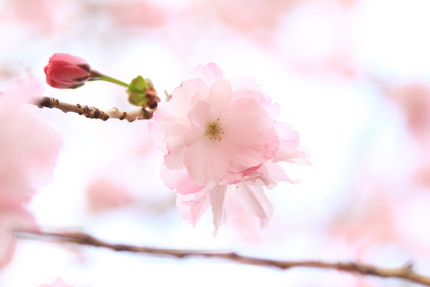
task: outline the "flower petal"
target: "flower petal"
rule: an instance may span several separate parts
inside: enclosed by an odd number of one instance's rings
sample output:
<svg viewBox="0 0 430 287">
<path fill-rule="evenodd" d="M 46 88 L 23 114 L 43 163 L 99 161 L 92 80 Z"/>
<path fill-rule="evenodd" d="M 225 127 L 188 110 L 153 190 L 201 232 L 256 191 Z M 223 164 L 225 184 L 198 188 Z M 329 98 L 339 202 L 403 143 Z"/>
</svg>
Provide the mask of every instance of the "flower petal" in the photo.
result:
<svg viewBox="0 0 430 287">
<path fill-rule="evenodd" d="M 273 213 L 273 206 L 269 201 L 264 193 L 263 187 L 249 185 L 245 183 L 238 184 L 238 188 L 235 189 L 237 196 L 243 205 L 246 211 L 260 218 L 260 223 L 262 228 L 266 228 L 271 217 Z"/>
<path fill-rule="evenodd" d="M 191 109 L 194 102 L 192 98 L 197 92 L 207 90 L 209 89 L 202 79 L 195 79 L 183 82 L 182 85 L 174 89 L 172 93 L 172 97 L 168 104 L 171 112 L 176 118 L 180 115 L 180 117 L 186 118 L 187 113 Z"/>
<path fill-rule="evenodd" d="M 213 235 L 216 236 L 218 232 L 218 229 L 221 225 L 226 223 L 226 218 L 224 206 L 225 199 L 227 188 L 227 186 L 220 186 L 218 185 L 209 191 L 210 195 L 210 203 L 212 207 L 213 219 L 213 224 L 215 227 L 215 231 L 214 229 Z"/>
<path fill-rule="evenodd" d="M 185 220 L 194 225 L 196 224 L 203 214 L 206 211 L 210 204 L 210 198 L 209 194 L 206 189 L 202 189 L 196 193 L 186 194 L 177 194 L 176 204 L 180 212 Z"/>
<path fill-rule="evenodd" d="M 211 111 L 214 117 L 218 117 L 229 108 L 233 97 L 233 93 L 230 82 L 226 81 L 218 81 L 211 86 L 210 93 L 210 98 L 208 99 L 211 104 Z"/>
<path fill-rule="evenodd" d="M 257 80 L 251 77 L 237 77 L 230 79 L 230 81 L 232 83 L 232 87 L 234 91 L 241 90 L 241 89 L 252 90 L 261 91 L 261 85 L 257 84 Z"/>
<path fill-rule="evenodd" d="M 273 125 L 273 120 L 270 119 L 266 110 L 254 99 L 243 98 L 233 102 L 231 106 L 221 120 L 223 124 L 224 136 L 231 144 L 238 146 L 251 146 L 256 144 L 264 138 Z"/>
<path fill-rule="evenodd" d="M 203 79 L 206 84 L 206 85 L 210 87 L 215 82 L 224 80 L 223 73 L 221 69 L 214 63 L 211 62 L 206 65 L 198 65 L 197 67 L 191 75 L 190 79 L 196 78 Z"/>
<path fill-rule="evenodd" d="M 294 131 L 290 125 L 283 123 L 278 122 L 273 126 L 275 126 L 277 133 L 281 136 L 279 148 L 273 160 L 275 162 L 281 161 L 299 164 L 308 165 L 312 165 L 310 162 L 309 154 L 305 148 L 299 146 L 299 137 L 298 132 Z"/>
<path fill-rule="evenodd" d="M 188 172 L 196 185 L 211 188 L 216 185 L 229 168 L 230 162 L 229 152 L 225 148 L 222 142 L 211 140 L 207 137 L 202 137 L 186 150 L 184 157 L 184 164 Z"/>
<path fill-rule="evenodd" d="M 194 106 L 190 112 L 188 113 L 188 117 L 191 122 L 191 128 L 188 134 L 184 138 L 185 145 L 188 147 L 192 145 L 196 140 L 203 136 L 206 132 L 208 127 L 208 123 L 210 122 L 211 118 L 211 114 L 210 112 L 211 106 L 208 102 L 204 101 L 198 101 Z"/>
<path fill-rule="evenodd" d="M 165 165 L 170 169 L 181 169 L 184 167 L 183 163 L 184 155 L 186 151 L 186 146 L 184 140 L 184 130 L 188 130 L 181 125 L 177 124 L 167 130 L 165 137 L 166 137 L 167 147 L 168 153 L 164 156 L 165 161 Z"/>
</svg>

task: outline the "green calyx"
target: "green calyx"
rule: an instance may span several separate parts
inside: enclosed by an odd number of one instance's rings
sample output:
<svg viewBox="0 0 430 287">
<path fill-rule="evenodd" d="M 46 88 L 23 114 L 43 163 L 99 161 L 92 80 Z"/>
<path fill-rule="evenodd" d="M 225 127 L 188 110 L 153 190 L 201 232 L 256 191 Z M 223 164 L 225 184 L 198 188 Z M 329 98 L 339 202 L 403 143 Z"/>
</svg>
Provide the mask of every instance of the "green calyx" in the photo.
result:
<svg viewBox="0 0 430 287">
<path fill-rule="evenodd" d="M 142 107 L 146 107 L 149 100 L 150 99 L 146 96 L 149 90 L 154 88 L 152 82 L 148 79 L 143 78 L 142 76 L 137 76 L 139 77 L 134 78 L 129 85 L 127 90 L 125 91 L 128 93 L 129 97 L 128 99 L 130 103 L 136 106 Z"/>
<path fill-rule="evenodd" d="M 84 83 L 81 83 L 70 87 L 70 89 L 75 89 L 80 87 L 84 85 Z"/>
</svg>

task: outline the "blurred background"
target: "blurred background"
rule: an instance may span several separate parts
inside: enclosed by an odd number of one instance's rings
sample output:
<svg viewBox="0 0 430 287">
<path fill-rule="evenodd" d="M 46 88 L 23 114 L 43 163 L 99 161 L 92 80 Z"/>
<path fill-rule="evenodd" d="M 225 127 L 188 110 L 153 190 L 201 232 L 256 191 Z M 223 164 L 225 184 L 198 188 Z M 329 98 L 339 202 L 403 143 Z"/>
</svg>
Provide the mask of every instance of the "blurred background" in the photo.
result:
<svg viewBox="0 0 430 287">
<path fill-rule="evenodd" d="M 52 182 L 39 188 L 29 207 L 40 226 L 51 231 L 82 231 L 111 242 L 165 248 L 223 250 L 233 250 L 245 255 L 286 260 L 320 259 L 330 261 L 351 260 L 396 268 L 410 261 L 420 273 L 430 276 L 430 39 L 430 2 L 425 0 L 122 0 L 0 0 L 0 87 L 30 76 L 44 79 L 43 67 L 54 52 L 70 53 L 86 59 L 95 70 L 127 82 L 138 75 L 151 79 L 161 97 L 179 85 L 198 64 L 217 63 L 226 77 L 249 76 L 255 78 L 262 88 L 281 108 L 280 120 L 290 123 L 300 134 L 301 142 L 310 151 L 312 166 L 284 165 L 288 175 L 301 180 L 299 185 L 282 184 L 266 193 L 276 209 L 268 230 L 260 230 L 258 220 L 247 214 L 237 205 L 229 216 L 228 225 L 221 228 L 217 237 L 213 237 L 212 215 L 208 211 L 194 228 L 184 221 L 175 206 L 175 192 L 164 186 L 158 173 L 164 156 L 152 144 L 145 121 L 132 122 L 90 120 L 75 114 L 65 114 L 58 110 L 34 109 L 62 135 L 64 143 L 56 165 Z M 399 280 L 364 277 L 335 271 L 304 269 L 281 271 L 270 268 L 246 266 L 218 260 L 196 258 L 182 259 L 120 253 L 108 250 L 35 241 L 19 240 L 13 261 L 0 271 L 0 286 L 27 287 L 50 283 L 60 276 L 70 285 L 99 287 L 122 286 L 202 286 L 416 286 Z M 105 109 L 133 110 L 122 87 L 100 82 L 92 82 L 77 90 L 57 90 L 46 85 L 45 94 L 71 104 L 78 103 Z"/>
</svg>

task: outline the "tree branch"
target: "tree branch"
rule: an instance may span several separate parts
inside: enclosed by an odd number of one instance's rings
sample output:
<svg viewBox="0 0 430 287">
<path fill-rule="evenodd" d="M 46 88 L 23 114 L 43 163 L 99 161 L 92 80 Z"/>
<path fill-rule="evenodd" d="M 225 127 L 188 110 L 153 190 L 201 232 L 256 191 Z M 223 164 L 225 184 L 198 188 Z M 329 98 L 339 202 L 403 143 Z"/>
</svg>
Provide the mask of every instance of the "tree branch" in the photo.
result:
<svg viewBox="0 0 430 287">
<path fill-rule="evenodd" d="M 127 112 L 120 112 L 117 108 L 113 108 L 109 110 L 102 110 L 94 107 L 82 106 L 79 104 L 74 104 L 76 105 L 61 102 L 57 99 L 50 97 L 40 97 L 36 104 L 40 108 L 55 108 L 60 110 L 66 113 L 69 112 L 73 112 L 91 119 L 100 119 L 104 121 L 113 118 L 122 120 L 126 119 L 127 121 L 132 122 L 135 120 L 147 119 L 151 119 L 153 114 L 155 110 L 148 109 L 142 108 L 135 110 Z"/>
<path fill-rule="evenodd" d="M 82 233 L 60 233 L 42 232 L 16 231 L 16 236 L 23 238 L 49 240 L 54 240 L 96 247 L 102 247 L 117 251 L 123 251 L 170 256 L 181 258 L 195 256 L 207 257 L 224 259 L 243 264 L 280 268 L 284 270 L 292 268 L 303 267 L 326 269 L 332 269 L 365 275 L 370 275 L 385 278 L 394 278 L 403 279 L 418 284 L 426 286 L 430 286 L 430 277 L 420 275 L 414 272 L 413 265 L 409 263 L 402 267 L 398 268 L 384 268 L 367 264 L 358 263 L 350 261 L 333 263 L 315 260 L 295 261 L 284 261 L 256 258 L 240 255 L 234 252 L 216 251 L 186 250 L 162 249 L 146 247 L 142 247 L 120 244 L 111 244 L 98 239 L 90 235 Z"/>
</svg>

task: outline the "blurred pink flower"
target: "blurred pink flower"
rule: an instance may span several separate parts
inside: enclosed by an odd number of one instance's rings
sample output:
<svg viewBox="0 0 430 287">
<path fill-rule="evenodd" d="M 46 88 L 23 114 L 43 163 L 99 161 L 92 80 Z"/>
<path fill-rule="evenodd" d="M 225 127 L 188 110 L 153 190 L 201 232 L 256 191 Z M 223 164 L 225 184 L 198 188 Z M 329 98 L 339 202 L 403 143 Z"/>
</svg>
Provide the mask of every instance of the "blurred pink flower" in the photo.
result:
<svg viewBox="0 0 430 287">
<path fill-rule="evenodd" d="M 405 114 L 409 130 L 417 139 L 426 141 L 423 144 L 427 146 L 430 133 L 430 87 L 423 83 L 411 83 L 400 87 L 395 90 L 393 96 L 394 98 L 400 105 Z"/>
<path fill-rule="evenodd" d="M 162 177 L 166 185 L 178 192 L 178 206 L 184 216 L 190 223 L 195 224 L 210 204 L 214 215 L 214 224 L 217 229 L 225 220 L 224 204 L 228 198 L 234 195 L 241 201 L 247 211 L 260 218 L 262 226 L 266 226 L 272 212 L 272 207 L 265 196 L 263 187 L 273 188 L 279 180 L 292 182 L 277 162 L 282 161 L 309 164 L 307 154 L 299 148 L 298 135 L 290 126 L 276 122 L 274 118 L 278 113 L 278 106 L 271 103 L 271 99 L 262 93 L 259 86 L 255 84 L 255 80 L 248 78 L 240 78 L 229 81 L 225 80 L 220 69 L 215 64 L 211 63 L 205 66 L 200 66 L 195 70 L 193 79 L 183 82 L 181 86 L 174 90 L 170 102 L 160 104 L 154 116 L 154 121 L 149 124 L 156 145 L 166 153 Z"/>
<path fill-rule="evenodd" d="M 353 252 L 353 256 L 363 258 L 387 246 L 395 246 L 399 247 L 408 254 L 418 254 L 422 256 L 428 256 L 430 249 L 427 243 L 428 229 L 422 227 L 427 222 L 423 216 L 417 216 L 419 212 L 424 211 L 422 215 L 428 214 L 429 196 L 425 193 L 413 193 L 407 192 L 399 195 L 395 190 L 371 175 L 365 175 L 359 178 L 359 183 L 353 183 L 355 187 L 361 185 L 359 189 L 352 189 L 349 195 L 350 197 L 334 216 L 326 230 L 330 236 L 328 240 L 332 243 L 334 252 L 347 249 Z M 420 235 L 424 235 L 425 240 L 421 240 Z"/>
<path fill-rule="evenodd" d="M 399 105 L 404 114 L 404 117 L 410 134 L 416 145 L 415 145 L 419 162 L 416 163 L 416 169 L 411 179 L 412 181 L 412 185 L 411 190 L 415 190 L 423 187 L 427 189 L 430 185 L 430 163 L 430 95 L 430 88 L 428 84 L 423 82 L 413 82 L 396 88 L 389 94 Z"/>
<path fill-rule="evenodd" d="M 279 0 L 257 1 L 251 1 L 241 0 L 237 1 L 219 0 L 211 0 L 209 3 L 215 8 L 220 18 L 228 24 L 244 32 L 252 31 L 261 32 L 261 31 L 268 32 L 276 28 L 280 19 L 295 3 L 292 1 Z"/>
<path fill-rule="evenodd" d="M 34 97 L 40 94 L 42 89 L 42 82 L 34 80 L 30 80 L 26 82 L 21 82 L 0 92 L 0 117 L 2 124 L 0 127 L 0 159 L 0 174 L 8 173 L 8 176 L 3 178 L 5 180 L 0 181 L 3 188 L 6 186 L 10 189 L 18 189 L 29 184 L 40 184 L 48 181 L 61 143 L 61 141 L 57 133 L 46 123 L 25 106 L 25 104 L 34 101 Z M 16 180 L 20 177 L 26 178 L 21 181 Z"/>
<path fill-rule="evenodd" d="M 127 205 L 133 202 L 132 196 L 128 193 L 126 189 L 113 183 L 106 179 L 100 178 L 91 183 L 87 188 L 86 193 L 90 211 L 95 213 L 108 210 L 122 207 Z"/>
<path fill-rule="evenodd" d="M 55 53 L 50 59 L 48 65 L 44 67 L 44 71 L 46 75 L 46 82 L 51 86 L 55 88 L 67 89 L 70 88 L 76 88 L 82 86 L 89 79 L 91 70 L 90 65 L 83 59 L 79 57 L 64 53 Z"/>
<path fill-rule="evenodd" d="M 352 20 L 356 9 L 342 0 L 331 0 L 317 1 L 314 0 L 310 1 L 302 1 L 284 18 L 274 38 L 275 44 L 275 49 L 284 60 L 295 69 L 300 72 L 306 73 L 327 75 L 332 74 L 339 76 L 350 78 L 359 76 L 361 72 L 356 53 L 353 45 L 354 41 L 352 32 L 354 23 Z"/>
<path fill-rule="evenodd" d="M 156 28 L 162 26 L 166 23 L 167 17 L 167 12 L 165 8 L 157 5 L 156 2 L 148 1 L 140 1 L 133 0 L 129 1 L 113 2 L 105 4 L 104 9 L 115 23 L 119 27 L 128 26 L 132 27 L 132 26 L 144 28 Z"/>
<path fill-rule="evenodd" d="M 33 193 L 34 185 L 45 183 L 50 178 L 52 170 L 61 141 L 56 132 L 24 106 L 25 103 L 32 101 L 32 97 L 41 92 L 42 83 L 33 80 L 24 83 L 20 83 L 0 93 L 0 135 L 0 222 L 0 256 L 9 253 L 8 246 L 14 246 L 11 242 L 11 229 L 28 228 L 36 228 L 32 217 L 25 207 Z M 8 258 L 0 257 L 0 265 L 6 263 Z"/>
<path fill-rule="evenodd" d="M 59 24 L 56 20 L 55 13 L 55 9 L 58 9 L 58 4 L 60 4 L 55 1 L 49 0 L 23 0 L 19 1 L 5 1 L 3 9 L 0 12 L 0 19 L 5 20 L 9 20 L 16 21 L 20 23 L 25 23 L 30 28 L 42 33 L 51 32 L 58 29 Z"/>
<path fill-rule="evenodd" d="M 8 200 L 4 199 L 0 199 L 0 268 L 5 266 L 13 259 L 14 251 L 15 253 L 16 242 L 15 238 L 11 230 L 36 230 L 37 226 L 32 215 L 19 202 L 15 202 L 12 200 Z M 0 186 L 0 192 L 3 193 L 3 191 Z"/>
</svg>

